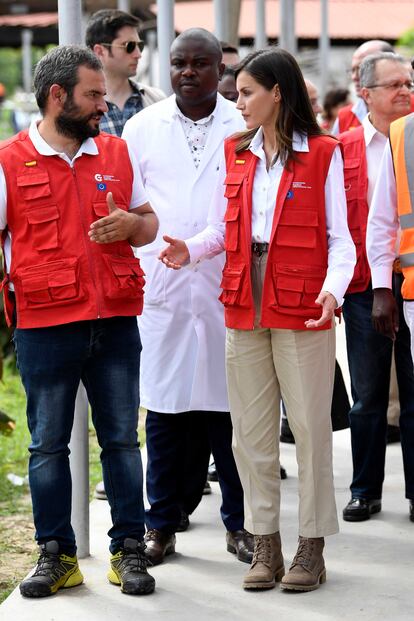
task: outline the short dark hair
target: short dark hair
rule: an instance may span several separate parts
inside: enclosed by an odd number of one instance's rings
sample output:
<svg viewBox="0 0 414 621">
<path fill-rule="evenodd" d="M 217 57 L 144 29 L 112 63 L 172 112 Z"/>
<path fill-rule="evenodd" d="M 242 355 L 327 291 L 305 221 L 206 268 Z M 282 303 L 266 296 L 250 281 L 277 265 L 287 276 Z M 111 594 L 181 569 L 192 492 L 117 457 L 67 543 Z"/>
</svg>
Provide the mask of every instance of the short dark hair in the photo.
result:
<svg viewBox="0 0 414 621">
<path fill-rule="evenodd" d="M 332 120 L 332 109 L 341 104 L 345 104 L 348 99 L 350 95 L 349 89 L 343 88 L 334 88 L 327 91 L 324 98 L 323 103 L 323 107 L 325 115 L 328 120 Z"/>
<path fill-rule="evenodd" d="M 102 71 L 102 64 L 92 51 L 85 47 L 72 45 L 56 46 L 44 56 L 41 59 L 37 64 L 34 74 L 34 92 L 39 109 L 43 113 L 46 107 L 50 89 L 53 84 L 57 84 L 63 87 L 70 97 L 74 88 L 78 82 L 78 67 L 84 66 L 95 71 Z"/>
<path fill-rule="evenodd" d="M 229 43 L 228 42 L 220 41 L 221 49 L 223 53 L 230 53 L 239 54 L 239 52 L 237 48 Z"/>
<path fill-rule="evenodd" d="M 140 20 L 132 14 L 116 9 L 103 9 L 92 14 L 88 22 L 86 30 L 85 39 L 86 45 L 92 49 L 95 44 L 104 43 L 110 44 L 117 36 L 119 30 L 127 25 L 137 29 L 140 27 Z"/>
</svg>

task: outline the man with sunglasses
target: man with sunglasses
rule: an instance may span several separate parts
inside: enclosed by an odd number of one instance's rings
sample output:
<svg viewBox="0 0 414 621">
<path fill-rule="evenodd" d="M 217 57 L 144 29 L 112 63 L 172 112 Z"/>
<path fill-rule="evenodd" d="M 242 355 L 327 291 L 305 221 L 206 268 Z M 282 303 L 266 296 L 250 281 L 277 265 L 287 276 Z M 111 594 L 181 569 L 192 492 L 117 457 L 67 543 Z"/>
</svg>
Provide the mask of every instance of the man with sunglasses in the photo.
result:
<svg viewBox="0 0 414 621">
<path fill-rule="evenodd" d="M 348 224 L 357 249 L 357 265 L 343 305 L 349 365 L 354 404 L 349 413 L 352 445 L 353 475 L 351 486 L 351 499 L 343 511 L 343 520 L 353 522 L 364 521 L 380 511 L 384 474 L 390 378 L 394 339 L 395 360 L 399 397 L 401 443 L 402 447 L 407 498 L 414 500 L 414 377 L 410 349 L 410 337 L 408 328 L 404 320 L 401 295 L 402 274 L 398 266 L 390 274 L 389 281 L 399 302 L 395 312 L 399 318 L 400 328 L 393 340 L 375 330 L 371 320 L 371 311 L 376 299 L 375 271 L 370 271 L 365 246 L 369 246 L 371 236 L 367 232 L 367 219 L 372 220 L 380 227 L 382 218 L 372 214 L 374 187 L 377 180 L 381 181 L 380 165 L 391 123 L 410 112 L 413 73 L 405 59 L 393 53 L 383 52 L 365 57 L 359 68 L 360 92 L 370 111 L 359 127 L 340 136 L 344 149 L 344 173 L 348 212 Z M 410 517 L 414 520 L 414 509 L 410 504 Z"/>
<path fill-rule="evenodd" d="M 120 10 L 110 9 L 104 9 L 93 14 L 88 23 L 86 31 L 86 45 L 91 48 L 103 65 L 106 81 L 108 111 L 104 115 L 100 125 L 100 130 L 120 136 L 127 120 L 142 109 L 164 98 L 164 93 L 159 89 L 147 86 L 132 79 L 136 74 L 144 43 L 140 38 L 138 33 L 139 21 L 135 16 Z"/>
</svg>

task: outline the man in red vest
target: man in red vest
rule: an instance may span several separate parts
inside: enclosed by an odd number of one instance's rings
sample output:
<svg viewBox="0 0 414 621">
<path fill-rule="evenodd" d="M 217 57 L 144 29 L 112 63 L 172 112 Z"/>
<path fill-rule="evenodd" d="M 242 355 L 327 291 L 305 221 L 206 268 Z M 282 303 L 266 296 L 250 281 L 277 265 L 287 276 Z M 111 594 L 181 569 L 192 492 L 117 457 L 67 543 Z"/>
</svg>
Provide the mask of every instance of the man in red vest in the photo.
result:
<svg viewBox="0 0 414 621">
<path fill-rule="evenodd" d="M 393 48 L 388 42 L 381 40 L 370 40 L 365 42 L 356 49 L 352 57 L 352 61 L 350 74 L 355 87 L 355 91 L 357 96 L 357 100 L 354 104 L 350 104 L 340 109 L 337 119 L 332 130 L 333 136 L 352 129 L 360 126 L 368 111 L 366 103 L 363 97 L 361 97 L 361 89 L 359 75 L 359 69 L 362 62 L 366 56 L 379 52 L 394 52 Z"/>
<path fill-rule="evenodd" d="M 366 252 L 367 219 L 382 156 L 391 122 L 410 112 L 410 94 L 413 86 L 411 69 L 405 59 L 393 53 L 381 52 L 365 58 L 359 69 L 360 92 L 370 111 L 359 127 L 340 136 L 344 149 L 344 172 L 348 211 L 348 224 L 357 249 L 357 265 L 343 305 L 351 382 L 354 404 L 350 412 L 353 465 L 353 476 L 350 501 L 343 511 L 343 520 L 355 522 L 369 519 L 371 515 L 380 511 L 385 461 L 388 401 L 393 344 L 392 340 L 376 332 L 371 322 L 373 295 L 370 272 Z M 402 281 L 401 273 L 393 273 L 394 292 L 399 300 L 400 329 L 395 339 L 395 358 L 399 392 L 401 437 L 407 498 L 414 499 L 414 433 L 407 421 L 414 416 L 414 377 L 410 349 L 410 334 L 404 319 L 400 292 Z"/>
<path fill-rule="evenodd" d="M 4 246 L 6 278 L 3 283 L 7 319 L 16 326 L 14 337 L 19 369 L 27 396 L 27 416 L 31 436 L 29 474 L 35 527 L 40 556 L 34 574 L 22 582 L 19 589 L 24 597 L 45 597 L 62 588 L 80 585 L 84 579 L 77 564 L 75 535 L 71 525 L 71 481 L 68 446 L 73 422 L 75 399 L 80 381 L 85 385 L 100 446 L 104 480 L 112 512 L 110 581 L 129 594 L 152 593 L 156 582 L 147 572 L 144 551 L 144 512 L 142 490 L 142 467 L 136 430 L 139 401 L 139 354 L 141 346 L 136 319 L 143 306 L 143 273 L 130 245 L 142 246 L 154 240 L 159 223 L 148 201 L 124 140 L 107 134 L 99 135 L 99 123 L 106 109 L 104 76 L 101 63 L 89 49 L 73 46 L 53 48 L 37 65 L 34 78 L 34 91 L 43 119 L 0 145 L 0 227 Z"/>
</svg>

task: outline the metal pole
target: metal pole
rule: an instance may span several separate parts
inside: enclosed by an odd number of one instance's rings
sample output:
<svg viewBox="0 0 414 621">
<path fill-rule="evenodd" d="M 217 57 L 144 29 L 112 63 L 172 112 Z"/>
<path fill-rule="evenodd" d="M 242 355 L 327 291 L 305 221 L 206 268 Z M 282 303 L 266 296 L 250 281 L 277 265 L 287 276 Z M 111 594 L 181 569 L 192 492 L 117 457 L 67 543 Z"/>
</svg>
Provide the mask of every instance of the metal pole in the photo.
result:
<svg viewBox="0 0 414 621">
<path fill-rule="evenodd" d="M 280 28 L 279 45 L 293 54 L 296 54 L 297 50 L 295 31 L 295 0 L 280 0 Z"/>
<path fill-rule="evenodd" d="M 130 13 L 131 9 L 131 4 L 130 0 L 118 0 L 117 4 L 117 8 L 128 13 Z"/>
<path fill-rule="evenodd" d="M 228 41 L 229 35 L 229 4 L 228 0 L 213 0 L 214 12 L 215 34 L 219 41 Z"/>
<path fill-rule="evenodd" d="M 328 14 L 328 0 L 321 0 L 321 32 L 319 42 L 320 68 L 320 96 L 323 97 L 326 93 L 329 74 L 329 37 Z"/>
<path fill-rule="evenodd" d="M 33 34 L 30 29 L 22 29 L 22 64 L 23 84 L 23 88 L 26 93 L 30 93 L 32 89 L 32 60 L 31 47 Z"/>
<path fill-rule="evenodd" d="M 265 0 L 256 0 L 256 29 L 255 48 L 256 50 L 261 49 L 267 46 L 266 24 L 265 9 Z"/>
<path fill-rule="evenodd" d="M 82 0 L 58 0 L 58 15 L 59 37 L 59 45 L 76 44 L 83 44 L 82 29 Z"/>
<path fill-rule="evenodd" d="M 174 0 L 157 0 L 157 33 L 159 60 L 159 71 L 160 87 L 167 95 L 172 93 L 170 74 L 170 48 L 175 35 L 174 26 Z"/>
<path fill-rule="evenodd" d="M 89 449 L 88 434 L 88 403 L 84 387 L 80 384 L 75 405 L 75 413 L 70 446 L 70 462 L 72 477 L 72 523 L 75 533 L 79 558 L 83 558 L 89 555 L 90 551 L 89 544 L 89 464 L 88 453 Z M 59 42 L 62 45 L 83 43 L 82 28 L 82 11 L 81 0 L 58 0 Z"/>
</svg>

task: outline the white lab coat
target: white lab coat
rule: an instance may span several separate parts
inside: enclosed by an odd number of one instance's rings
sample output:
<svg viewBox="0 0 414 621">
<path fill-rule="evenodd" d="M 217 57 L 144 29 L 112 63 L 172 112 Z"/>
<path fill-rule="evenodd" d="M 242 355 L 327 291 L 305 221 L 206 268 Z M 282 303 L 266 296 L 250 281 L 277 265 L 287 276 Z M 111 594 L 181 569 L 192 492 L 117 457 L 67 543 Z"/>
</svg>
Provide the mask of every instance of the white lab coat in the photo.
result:
<svg viewBox="0 0 414 621">
<path fill-rule="evenodd" d="M 219 165 L 224 138 L 244 128 L 242 117 L 231 102 L 218 95 L 213 121 L 200 165 L 196 170 L 177 112 L 174 95 L 143 110 L 126 123 L 123 135 L 138 161 L 148 199 L 158 216 L 160 224 L 156 240 L 151 244 L 139 249 L 139 255 L 146 277 L 143 313 L 138 320 L 142 343 L 140 386 L 142 406 L 162 413 L 175 413 L 193 410 L 229 411 L 225 374 L 225 332 L 223 308 L 218 300 L 224 253 L 191 268 L 187 267 L 177 271 L 166 268 L 157 258 L 160 250 L 166 245 L 162 238 L 165 233 L 184 240 L 205 229 L 211 199 L 218 176 Z"/>
</svg>

